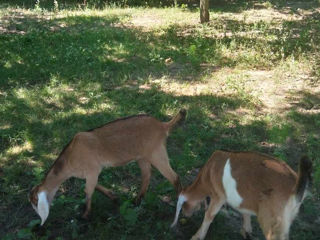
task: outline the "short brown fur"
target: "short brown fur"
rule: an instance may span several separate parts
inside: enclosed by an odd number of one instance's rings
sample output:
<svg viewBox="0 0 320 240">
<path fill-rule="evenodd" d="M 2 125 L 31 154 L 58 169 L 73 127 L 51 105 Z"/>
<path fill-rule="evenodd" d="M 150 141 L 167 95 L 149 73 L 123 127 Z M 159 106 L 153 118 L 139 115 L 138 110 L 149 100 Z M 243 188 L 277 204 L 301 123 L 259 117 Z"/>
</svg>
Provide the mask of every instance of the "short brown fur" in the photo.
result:
<svg viewBox="0 0 320 240">
<path fill-rule="evenodd" d="M 182 208 L 184 213 L 188 216 L 192 215 L 194 210 L 208 195 L 211 199 L 210 204 L 207 210 L 201 227 L 192 239 L 202 239 L 204 238 L 212 220 L 224 203 L 228 202 L 222 180 L 226 163 L 229 158 L 231 169 L 231 174 L 237 185 L 237 191 L 243 200 L 240 205 L 236 209 L 243 213 L 243 228 L 241 232 L 244 237 L 248 236 L 252 230 L 250 220 L 250 215 L 256 214 L 261 227 L 267 240 L 289 240 L 289 229 L 292 221 L 297 213 L 303 198 L 298 196 L 298 185 L 301 192 L 305 193 L 307 185 L 312 180 L 307 176 L 311 176 L 311 161 L 303 157 L 300 164 L 299 176 L 286 164 L 266 155 L 253 152 L 238 152 L 216 151 L 212 155 L 208 161 L 200 171 L 195 181 L 188 187 L 181 192 L 180 196 L 184 196 L 187 200 L 184 203 Z M 290 204 L 296 206 L 290 213 Z M 301 188 L 302 182 L 304 184 Z"/>
<path fill-rule="evenodd" d="M 74 177 L 86 179 L 86 210 L 82 217 L 87 217 L 91 209 L 91 197 L 95 188 L 113 199 L 114 197 L 111 191 L 98 184 L 97 185 L 98 177 L 103 167 L 112 167 L 124 165 L 134 160 L 137 161 L 141 170 L 142 178 L 141 189 L 137 198 L 138 203 L 148 188 L 151 175 L 151 165 L 159 170 L 163 176 L 169 180 L 174 186 L 177 192 L 180 193 L 181 187 L 178 175 L 171 168 L 167 154 L 166 147 L 166 139 L 170 131 L 176 124 L 184 119 L 186 114 L 186 110 L 181 110 L 178 115 L 168 122 L 161 122 L 151 116 L 143 115 L 135 116 L 117 120 L 109 123 L 101 127 L 85 132 L 77 133 L 69 144 L 63 150 L 49 171 L 42 183 L 33 188 L 30 194 L 30 200 L 33 205 L 37 206 L 38 199 L 37 194 L 42 191 L 46 191 L 49 205 L 53 199 L 56 192 L 61 184 L 70 177 Z"/>
</svg>

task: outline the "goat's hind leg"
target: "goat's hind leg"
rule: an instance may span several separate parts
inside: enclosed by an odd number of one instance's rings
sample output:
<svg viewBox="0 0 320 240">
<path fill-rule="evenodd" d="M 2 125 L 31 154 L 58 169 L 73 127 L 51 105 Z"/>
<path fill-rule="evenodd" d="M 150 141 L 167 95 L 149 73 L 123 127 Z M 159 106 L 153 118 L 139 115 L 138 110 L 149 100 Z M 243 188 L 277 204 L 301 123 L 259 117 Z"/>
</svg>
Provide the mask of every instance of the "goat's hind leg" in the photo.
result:
<svg viewBox="0 0 320 240">
<path fill-rule="evenodd" d="M 150 182 L 151 172 L 151 164 L 148 162 L 144 160 L 140 160 L 139 159 L 138 164 L 141 170 L 141 186 L 140 191 L 136 199 L 136 204 L 140 204 L 141 200 L 148 188 Z"/>
<path fill-rule="evenodd" d="M 266 211 L 260 211 L 258 215 L 258 221 L 263 232 L 265 236 L 266 240 L 289 240 L 289 230 L 290 224 L 286 224 L 286 223 L 279 212 L 281 212 L 281 210 L 276 211 L 277 209 L 272 212 L 268 209 L 264 210 Z"/>
<path fill-rule="evenodd" d="M 112 200 L 115 201 L 117 198 L 113 192 L 112 190 L 108 189 L 103 186 L 99 184 L 97 184 L 95 188 L 97 190 L 107 196 Z"/>
<path fill-rule="evenodd" d="M 154 151 L 150 160 L 152 165 L 159 170 L 162 175 L 167 179 L 168 179 L 170 183 L 174 186 L 178 195 L 181 191 L 182 187 L 180 182 L 179 177 L 171 167 L 169 161 L 169 160 L 165 146 L 161 145 L 162 146 L 155 151 Z"/>
</svg>

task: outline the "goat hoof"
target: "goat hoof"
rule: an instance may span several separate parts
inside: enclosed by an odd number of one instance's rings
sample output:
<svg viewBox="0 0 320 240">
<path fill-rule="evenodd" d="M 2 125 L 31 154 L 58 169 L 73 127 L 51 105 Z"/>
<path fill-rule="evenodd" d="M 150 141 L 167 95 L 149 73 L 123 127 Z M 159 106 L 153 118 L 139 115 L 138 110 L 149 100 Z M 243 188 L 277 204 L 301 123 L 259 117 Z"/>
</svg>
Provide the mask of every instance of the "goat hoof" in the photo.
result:
<svg viewBox="0 0 320 240">
<path fill-rule="evenodd" d="M 251 234 L 247 232 L 243 231 L 241 231 L 241 236 L 242 234 L 243 239 L 250 240 L 252 239 Z"/>
<path fill-rule="evenodd" d="M 143 197 L 137 197 L 134 202 L 135 205 L 138 206 L 141 204 L 142 198 Z"/>
<path fill-rule="evenodd" d="M 193 240 L 199 240 L 201 239 L 197 236 L 195 235 L 190 239 Z"/>
<path fill-rule="evenodd" d="M 112 199 L 112 203 L 114 204 L 119 205 L 120 201 L 118 197 L 116 197 Z"/>
<path fill-rule="evenodd" d="M 110 197 L 111 200 L 114 201 L 118 201 L 119 199 L 119 197 L 114 194 L 113 193 Z"/>
<path fill-rule="evenodd" d="M 90 213 L 86 212 L 81 216 L 82 219 L 87 220 L 89 219 L 89 214 Z"/>
<path fill-rule="evenodd" d="M 244 239 L 249 240 L 253 239 L 252 238 L 250 234 L 248 233 L 246 233 L 246 235 Z"/>
</svg>

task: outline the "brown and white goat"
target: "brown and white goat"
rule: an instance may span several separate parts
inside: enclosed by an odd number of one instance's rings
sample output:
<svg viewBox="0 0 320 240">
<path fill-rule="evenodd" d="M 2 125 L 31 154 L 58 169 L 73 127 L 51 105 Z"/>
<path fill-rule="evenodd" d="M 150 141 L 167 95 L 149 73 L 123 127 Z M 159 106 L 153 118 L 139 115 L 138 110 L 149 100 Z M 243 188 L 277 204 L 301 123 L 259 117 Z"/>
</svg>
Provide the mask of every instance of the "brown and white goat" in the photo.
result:
<svg viewBox="0 0 320 240">
<path fill-rule="evenodd" d="M 208 195 L 210 198 L 210 203 L 205 213 L 204 219 L 200 228 L 192 238 L 192 240 L 205 238 L 207 231 L 216 214 L 225 203 L 226 203 L 243 214 L 243 228 L 241 232 L 245 239 L 251 232 L 251 215 L 256 215 L 259 223 L 267 240 L 288 240 L 290 226 L 295 217 L 306 194 L 306 189 L 311 180 L 312 162 L 306 157 L 301 158 L 298 175 L 285 163 L 266 155 L 252 152 L 238 152 L 216 151 L 212 155 L 208 161 L 200 171 L 194 182 L 180 193 L 178 200 L 175 218 L 172 227 L 176 225 L 181 207 L 185 216 L 191 216 L 194 211 L 200 208 L 200 203 L 205 200 Z"/>
<path fill-rule="evenodd" d="M 141 188 L 137 198 L 138 202 L 146 191 L 150 182 L 151 172 L 151 165 L 159 170 L 161 174 L 173 184 L 177 192 L 180 193 L 181 187 L 178 175 L 171 168 L 167 154 L 166 147 L 166 139 L 174 125 L 184 120 L 186 112 L 183 108 L 170 122 L 161 122 L 151 116 L 145 115 L 140 115 L 116 120 L 98 128 L 85 132 L 77 133 L 69 144 L 62 151 L 41 184 L 36 186 L 32 189 L 29 197 L 32 205 L 41 218 L 43 224 L 48 217 L 50 205 L 59 186 L 66 180 L 71 177 L 86 179 L 85 194 L 86 192 L 86 209 L 83 215 L 86 219 L 91 209 L 91 197 L 95 188 L 113 199 L 114 197 L 111 191 L 98 184 L 97 185 L 98 177 L 103 167 L 112 167 L 124 165 L 136 159 L 141 170 L 142 178 Z"/>
</svg>

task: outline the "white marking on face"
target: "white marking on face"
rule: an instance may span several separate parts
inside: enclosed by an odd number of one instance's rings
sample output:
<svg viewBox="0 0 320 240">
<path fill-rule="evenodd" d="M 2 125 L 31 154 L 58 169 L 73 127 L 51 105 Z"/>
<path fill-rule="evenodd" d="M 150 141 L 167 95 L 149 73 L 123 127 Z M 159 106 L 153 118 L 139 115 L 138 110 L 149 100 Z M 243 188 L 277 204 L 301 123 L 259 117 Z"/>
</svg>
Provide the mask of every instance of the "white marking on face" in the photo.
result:
<svg viewBox="0 0 320 240">
<path fill-rule="evenodd" d="M 47 199 L 47 195 L 45 191 L 41 191 L 43 192 L 38 193 L 38 201 L 37 212 L 39 215 L 41 219 L 41 226 L 43 225 L 47 218 L 49 214 L 49 203 Z"/>
<path fill-rule="evenodd" d="M 243 200 L 241 196 L 239 194 L 237 190 L 237 184 L 235 180 L 232 176 L 231 171 L 230 159 L 228 159 L 225 165 L 224 169 L 222 183 L 223 181 L 223 186 L 225 191 L 227 203 L 231 205 L 232 207 L 237 208 L 239 207 Z"/>
<path fill-rule="evenodd" d="M 171 227 L 174 227 L 177 223 L 179 215 L 180 212 L 183 204 L 187 199 L 184 195 L 180 194 L 178 200 L 177 204 L 175 217 L 174 221 L 171 225 Z"/>
</svg>

